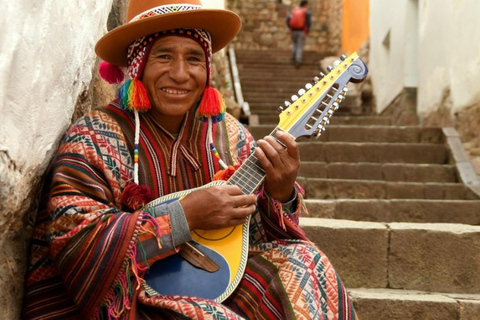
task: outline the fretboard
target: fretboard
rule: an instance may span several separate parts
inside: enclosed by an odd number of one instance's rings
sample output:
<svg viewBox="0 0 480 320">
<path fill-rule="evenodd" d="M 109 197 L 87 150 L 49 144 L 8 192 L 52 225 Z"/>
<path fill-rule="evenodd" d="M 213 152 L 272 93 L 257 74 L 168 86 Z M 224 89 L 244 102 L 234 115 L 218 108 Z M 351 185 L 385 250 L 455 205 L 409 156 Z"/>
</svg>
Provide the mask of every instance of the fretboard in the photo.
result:
<svg viewBox="0 0 480 320">
<path fill-rule="evenodd" d="M 232 185 L 236 185 L 241 189 L 244 194 L 250 194 L 254 192 L 259 186 L 262 183 L 265 176 L 265 172 L 262 167 L 255 155 L 251 154 L 248 158 L 235 172 L 229 179 L 226 184 Z M 275 128 L 275 130 L 269 135 L 276 138 L 276 133 L 279 128 Z M 280 143 L 282 142 L 276 140 Z"/>
</svg>

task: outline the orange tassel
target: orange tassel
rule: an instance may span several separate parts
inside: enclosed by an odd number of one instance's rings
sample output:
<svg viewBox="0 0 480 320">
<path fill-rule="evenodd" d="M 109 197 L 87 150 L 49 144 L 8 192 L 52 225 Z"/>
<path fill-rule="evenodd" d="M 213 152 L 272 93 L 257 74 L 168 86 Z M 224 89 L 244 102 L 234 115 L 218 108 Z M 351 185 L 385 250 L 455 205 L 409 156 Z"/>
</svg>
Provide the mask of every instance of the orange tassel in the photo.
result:
<svg viewBox="0 0 480 320">
<path fill-rule="evenodd" d="M 224 119 L 226 108 L 226 106 L 223 100 L 223 97 L 219 91 L 211 87 L 206 87 L 202 98 L 198 107 L 196 111 L 196 119 L 206 120 L 211 116 L 213 123 L 215 123 Z"/>
<path fill-rule="evenodd" d="M 132 108 L 132 109 L 136 109 L 138 111 L 146 111 L 150 109 L 151 107 L 146 88 L 145 87 L 143 83 L 139 80 L 135 78 L 132 82 L 132 88 L 131 86 L 132 94 L 132 99 L 130 104 Z"/>
<path fill-rule="evenodd" d="M 212 181 L 221 180 L 227 181 L 234 173 L 236 171 L 236 167 L 235 167 L 231 165 L 226 169 L 222 170 L 220 170 L 213 176 Z"/>
</svg>

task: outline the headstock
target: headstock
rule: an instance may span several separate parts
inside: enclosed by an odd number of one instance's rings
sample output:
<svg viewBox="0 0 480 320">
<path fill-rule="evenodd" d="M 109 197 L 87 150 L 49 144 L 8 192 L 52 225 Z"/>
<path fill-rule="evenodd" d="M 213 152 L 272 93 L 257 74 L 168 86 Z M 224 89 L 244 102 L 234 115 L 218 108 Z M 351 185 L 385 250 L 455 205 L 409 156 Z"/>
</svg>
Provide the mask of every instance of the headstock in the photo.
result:
<svg viewBox="0 0 480 320">
<path fill-rule="evenodd" d="M 339 108 L 339 104 L 342 102 L 347 91 L 346 84 L 351 81 L 357 83 L 364 80 L 368 72 L 367 66 L 358 56 L 356 52 L 347 57 L 343 56 L 339 60 L 334 63 L 333 68 L 327 68 L 328 75 L 320 74 L 322 78 L 314 77 L 314 84 L 308 83 L 304 89 L 299 89 L 299 96 L 292 96 L 292 102 L 286 102 L 286 108 L 282 110 L 277 128 L 289 133 L 296 138 L 304 136 L 315 136 L 317 139 L 325 129 L 329 122 L 330 117 Z"/>
</svg>

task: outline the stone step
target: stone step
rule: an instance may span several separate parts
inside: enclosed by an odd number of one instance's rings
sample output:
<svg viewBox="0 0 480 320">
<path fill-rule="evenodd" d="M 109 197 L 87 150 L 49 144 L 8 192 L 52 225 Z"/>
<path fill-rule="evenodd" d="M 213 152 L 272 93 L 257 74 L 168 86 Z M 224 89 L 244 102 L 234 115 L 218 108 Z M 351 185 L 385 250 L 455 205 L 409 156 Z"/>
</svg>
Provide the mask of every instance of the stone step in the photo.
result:
<svg viewBox="0 0 480 320">
<path fill-rule="evenodd" d="M 401 127 L 391 126 L 371 126 L 349 125 L 335 125 L 331 124 L 321 136 L 319 141 L 340 142 L 376 142 L 395 143 L 399 142 L 404 143 L 444 143 L 445 141 L 441 128 L 431 127 L 433 128 L 416 126 Z M 262 138 L 271 133 L 276 126 L 271 125 L 252 125 L 247 128 L 256 139 Z"/>
<path fill-rule="evenodd" d="M 454 200 L 410 199 L 334 199 L 327 200 L 311 199 L 306 199 L 305 202 L 307 206 L 309 213 L 308 217 L 319 218 L 339 219 L 357 221 L 386 222 L 441 223 L 450 223 L 474 225 L 480 225 L 480 200 Z"/>
<path fill-rule="evenodd" d="M 248 76 L 241 76 L 242 89 L 246 87 L 250 87 L 252 91 L 250 92 L 258 92 L 260 88 L 268 88 L 273 91 L 275 91 L 280 88 L 286 88 L 290 90 L 291 94 L 297 93 L 300 88 L 304 88 L 307 83 L 313 84 L 313 78 L 318 74 L 313 70 L 298 71 L 296 68 L 295 71 L 286 69 L 279 72 L 275 72 L 268 69 L 258 69 L 254 72 L 248 72 Z M 251 91 L 245 91 L 246 95 Z"/>
<path fill-rule="evenodd" d="M 308 161 L 302 161 L 298 176 L 302 177 L 330 179 L 376 180 L 396 182 L 445 182 L 452 183 L 459 182 L 454 165 L 428 164 L 379 163 L 331 163 Z"/>
<path fill-rule="evenodd" d="M 351 288 L 366 288 L 414 290 L 433 292 L 445 292 L 459 294 L 479 294 L 480 287 L 480 226 L 445 223 L 385 223 L 301 217 L 300 224 L 308 238 L 314 242 L 329 258 L 339 273 L 346 287 Z"/>
<path fill-rule="evenodd" d="M 280 106 L 284 107 L 284 101 L 282 101 L 274 105 L 268 102 L 253 104 L 248 103 L 253 107 L 249 109 L 251 113 L 261 118 L 268 118 L 273 119 L 266 124 L 277 124 L 278 122 L 279 111 L 278 110 Z M 362 113 L 362 106 L 358 106 L 354 104 L 346 104 L 340 109 L 335 112 L 333 118 L 340 116 L 349 116 L 357 114 L 357 115 Z M 265 124 L 263 121 L 262 124 Z"/>
<path fill-rule="evenodd" d="M 449 156 L 447 148 L 444 144 L 420 143 L 379 143 L 357 142 L 306 142 L 300 141 L 298 144 L 300 150 L 302 161 L 313 161 L 330 163 L 335 162 L 343 162 L 350 163 L 354 162 L 387 163 L 418 163 L 445 164 L 449 162 Z"/>
<path fill-rule="evenodd" d="M 290 97 L 288 94 L 282 97 L 272 97 L 270 96 L 266 97 L 264 101 L 259 101 L 254 99 L 250 99 L 246 95 L 245 99 L 251 106 L 251 114 L 263 115 L 278 114 L 278 107 L 280 106 L 284 107 L 285 101 L 289 101 Z M 357 108 L 361 106 L 351 102 L 347 99 L 341 104 L 341 108 L 335 112 L 335 116 L 341 114 L 350 115 L 351 109 L 353 107 Z"/>
<path fill-rule="evenodd" d="M 480 295 L 474 294 L 436 293 L 408 290 L 380 289 L 347 289 L 353 301 L 358 318 L 362 320 L 377 320 L 381 319 L 396 320 L 414 319 L 423 320 L 478 320 L 480 313 Z"/>
<path fill-rule="evenodd" d="M 288 87 L 292 92 L 292 93 L 303 87 L 308 83 L 313 84 L 313 78 L 319 74 L 314 70 L 308 70 L 300 71 L 299 72 L 297 68 L 295 73 L 290 70 L 284 70 L 282 67 L 282 70 L 263 69 L 259 69 L 254 72 L 249 72 L 242 75 L 240 79 L 242 84 L 259 83 L 261 87 L 265 87 L 269 84 L 290 81 L 295 82 L 300 82 L 301 86 L 296 89 L 296 86 L 289 85 Z M 271 89 L 277 89 L 276 87 Z"/>
<path fill-rule="evenodd" d="M 322 70 L 319 63 L 314 61 L 312 62 L 308 61 L 302 62 L 301 66 L 297 69 L 292 62 L 278 63 L 269 63 L 261 61 L 257 61 L 246 64 L 242 63 L 237 63 L 237 67 L 239 71 L 240 77 L 242 80 L 242 74 L 251 74 L 262 75 L 266 73 L 271 73 L 276 74 L 280 76 L 288 77 L 292 75 L 302 75 L 307 77 L 311 80 L 314 76 L 319 75 Z"/>
<path fill-rule="evenodd" d="M 289 99 L 276 99 L 272 98 L 267 101 L 261 102 L 257 102 L 253 100 L 248 99 L 244 100 L 249 103 L 250 109 L 251 114 L 262 119 L 262 124 L 274 124 L 278 123 L 279 107 L 284 108 L 284 103 Z M 346 116 L 359 115 L 363 113 L 363 106 L 347 99 L 342 103 L 342 108 L 335 111 L 335 115 L 334 118 L 340 116 Z M 272 101 L 277 102 L 272 104 Z M 386 121 L 382 123 L 387 123 Z"/>
<path fill-rule="evenodd" d="M 330 120 L 331 125 L 391 125 L 392 121 L 390 118 L 375 115 L 371 116 L 367 115 L 339 115 L 339 109 L 335 114 Z M 277 113 L 273 114 L 264 114 L 260 115 L 253 112 L 251 113 L 258 117 L 259 124 L 266 125 L 276 126 L 279 122 L 279 118 Z"/>
<path fill-rule="evenodd" d="M 290 63 L 292 54 L 290 50 L 280 50 L 276 49 L 268 50 L 246 50 L 236 49 L 235 52 L 237 63 L 242 64 L 257 63 L 260 61 L 267 64 L 270 63 Z M 328 52 L 323 52 L 304 50 L 302 56 L 302 60 L 305 62 L 319 62 L 325 57 L 330 56 L 333 54 Z"/>
<path fill-rule="evenodd" d="M 297 181 L 305 189 L 305 197 L 308 199 L 425 199 L 448 200 L 474 200 L 478 198 L 469 188 L 462 183 L 432 183 L 396 182 L 365 180 L 332 179 L 312 178 L 298 177 Z"/>
<path fill-rule="evenodd" d="M 293 94 L 297 94 L 296 88 L 301 88 L 301 79 L 298 85 L 284 86 L 280 86 L 274 89 L 276 90 L 261 88 L 263 87 L 255 87 L 255 90 L 249 90 L 244 93 L 244 97 L 247 102 L 254 104 L 261 104 L 273 106 L 280 104 L 284 105 L 284 101 L 290 101 Z M 243 86 L 242 89 L 246 89 Z"/>
</svg>

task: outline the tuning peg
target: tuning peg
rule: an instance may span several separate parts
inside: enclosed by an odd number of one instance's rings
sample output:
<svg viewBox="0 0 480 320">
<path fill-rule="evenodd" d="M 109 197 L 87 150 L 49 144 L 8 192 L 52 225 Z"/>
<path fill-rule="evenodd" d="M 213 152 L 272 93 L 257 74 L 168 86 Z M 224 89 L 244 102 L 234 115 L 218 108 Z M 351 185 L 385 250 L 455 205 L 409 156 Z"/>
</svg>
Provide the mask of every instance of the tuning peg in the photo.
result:
<svg viewBox="0 0 480 320">
<path fill-rule="evenodd" d="M 298 100 L 299 97 L 296 95 L 292 95 L 291 99 L 293 102 L 297 100 Z"/>
<path fill-rule="evenodd" d="M 331 72 L 332 69 L 334 69 L 330 66 L 329 66 L 326 68 L 327 72 Z"/>
<path fill-rule="evenodd" d="M 340 105 L 336 102 L 333 103 L 334 111 L 338 110 L 339 106 Z"/>
<path fill-rule="evenodd" d="M 340 60 L 336 60 L 333 64 L 333 66 L 334 68 L 338 66 L 339 64 L 340 66 L 341 61 Z"/>
<path fill-rule="evenodd" d="M 343 95 L 346 95 L 348 91 L 348 88 L 346 87 L 344 87 L 342 91 Z"/>
<path fill-rule="evenodd" d="M 280 105 L 277 109 L 278 114 L 279 113 L 282 113 L 284 110 L 285 109 L 281 106 Z"/>
<path fill-rule="evenodd" d="M 292 104 L 288 101 L 285 101 L 284 104 L 286 108 L 287 106 L 287 108 Z"/>
<path fill-rule="evenodd" d="M 347 55 L 342 54 L 340 57 L 341 61 L 345 61 L 347 57 L 345 56 Z"/>
<path fill-rule="evenodd" d="M 306 90 L 302 88 L 302 89 L 299 90 L 298 93 L 300 96 L 304 95 L 306 91 Z"/>
<path fill-rule="evenodd" d="M 307 89 L 308 90 L 312 88 L 314 86 L 312 84 L 308 83 L 305 85 L 306 90 Z"/>
<path fill-rule="evenodd" d="M 320 136 L 323 130 L 324 132 L 325 128 L 320 124 L 319 124 L 314 132 L 315 138 L 317 138 L 317 140 Z"/>
<path fill-rule="evenodd" d="M 337 98 L 337 100 L 340 104 L 344 99 L 344 96 L 340 94 L 339 94 Z"/>
<path fill-rule="evenodd" d="M 325 75 L 323 72 L 320 72 L 320 75 L 322 78 L 326 76 Z"/>
<path fill-rule="evenodd" d="M 317 76 L 316 75 L 313 79 L 314 84 L 315 83 L 318 83 L 320 80 L 321 79 Z"/>
<path fill-rule="evenodd" d="M 331 116 L 334 112 L 334 110 L 330 108 L 327 112 L 329 117 L 331 117 Z"/>
</svg>

